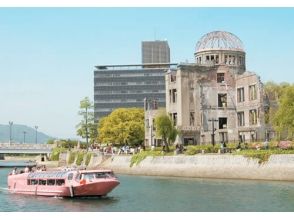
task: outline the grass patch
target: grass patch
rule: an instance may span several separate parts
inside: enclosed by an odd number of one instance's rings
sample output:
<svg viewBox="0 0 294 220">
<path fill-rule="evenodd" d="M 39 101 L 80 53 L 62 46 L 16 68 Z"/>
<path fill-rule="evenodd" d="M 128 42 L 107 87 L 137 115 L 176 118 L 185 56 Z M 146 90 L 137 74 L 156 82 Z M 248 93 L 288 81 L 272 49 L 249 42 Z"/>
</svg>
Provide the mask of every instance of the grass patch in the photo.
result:
<svg viewBox="0 0 294 220">
<path fill-rule="evenodd" d="M 76 165 L 80 166 L 82 164 L 85 153 L 82 151 L 81 151 L 77 153 L 77 156 Z"/>
<path fill-rule="evenodd" d="M 50 158 L 51 161 L 58 161 L 59 159 L 60 152 L 61 153 L 63 153 L 67 151 L 67 149 L 59 147 L 54 147 L 56 148 L 53 148 Z"/>
<path fill-rule="evenodd" d="M 90 153 L 88 152 L 86 156 L 86 158 L 85 165 L 88 166 L 90 162 L 91 158 L 93 154 L 94 153 Z"/>
<path fill-rule="evenodd" d="M 69 152 L 70 154 L 68 162 L 68 164 L 72 164 L 75 160 L 77 153 L 78 152 L 74 152 L 73 151 Z"/>
<path fill-rule="evenodd" d="M 161 156 L 168 155 L 159 151 L 143 151 L 141 152 L 136 154 L 132 156 L 130 166 L 131 168 L 133 165 L 137 165 L 142 161 L 148 156 L 153 156 L 153 157 L 157 156 Z"/>
<path fill-rule="evenodd" d="M 215 146 L 214 147 L 211 145 L 205 145 L 201 146 L 188 146 L 186 152 L 185 150 L 185 155 L 194 155 L 202 152 L 203 149 L 205 153 L 217 153 L 220 148 L 221 147 Z"/>
<path fill-rule="evenodd" d="M 277 149 L 271 150 L 252 150 L 248 149 L 250 150 L 243 150 L 238 152 L 234 152 L 233 155 L 240 155 L 251 158 L 255 158 L 259 160 L 259 164 L 261 164 L 267 162 L 270 156 L 276 154 L 294 154 L 294 150 L 283 150 Z"/>
</svg>

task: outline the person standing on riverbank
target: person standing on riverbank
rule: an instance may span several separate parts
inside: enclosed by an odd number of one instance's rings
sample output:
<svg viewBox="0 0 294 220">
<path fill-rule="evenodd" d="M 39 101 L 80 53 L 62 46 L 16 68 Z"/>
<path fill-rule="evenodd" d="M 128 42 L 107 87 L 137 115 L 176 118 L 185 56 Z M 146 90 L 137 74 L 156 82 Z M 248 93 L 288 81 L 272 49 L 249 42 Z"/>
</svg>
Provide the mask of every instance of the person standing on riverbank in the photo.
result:
<svg viewBox="0 0 294 220">
<path fill-rule="evenodd" d="M 16 175 L 17 173 L 17 168 L 15 167 L 12 172 L 12 175 Z"/>
</svg>

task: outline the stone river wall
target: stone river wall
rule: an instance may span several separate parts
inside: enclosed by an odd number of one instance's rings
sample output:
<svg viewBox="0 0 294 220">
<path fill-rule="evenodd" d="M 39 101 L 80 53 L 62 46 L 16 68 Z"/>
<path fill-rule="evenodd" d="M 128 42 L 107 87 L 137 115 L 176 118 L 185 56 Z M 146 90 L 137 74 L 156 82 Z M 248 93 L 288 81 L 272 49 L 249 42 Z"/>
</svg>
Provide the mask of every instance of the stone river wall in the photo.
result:
<svg viewBox="0 0 294 220">
<path fill-rule="evenodd" d="M 123 174 L 161 176 L 184 177 L 216 178 L 245 179 L 274 180 L 281 180 L 294 181 L 294 155 L 272 155 L 267 162 L 260 164 L 258 163 L 258 159 L 248 158 L 237 155 L 224 155 L 205 155 L 185 156 L 181 155 L 175 156 L 149 157 L 146 158 L 137 165 L 130 166 L 132 156 L 108 156 L 108 157 L 96 155 L 90 163 L 88 167 L 96 167 L 112 169 L 116 173 Z"/>
</svg>

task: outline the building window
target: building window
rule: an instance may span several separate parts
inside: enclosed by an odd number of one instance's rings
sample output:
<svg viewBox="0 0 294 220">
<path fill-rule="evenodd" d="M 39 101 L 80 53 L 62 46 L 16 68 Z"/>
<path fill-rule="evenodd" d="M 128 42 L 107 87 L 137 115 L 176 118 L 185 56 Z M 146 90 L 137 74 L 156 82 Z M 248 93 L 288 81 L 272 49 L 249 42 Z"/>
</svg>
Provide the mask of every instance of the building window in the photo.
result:
<svg viewBox="0 0 294 220">
<path fill-rule="evenodd" d="M 177 90 L 176 89 L 172 89 L 172 102 L 175 103 L 177 102 Z"/>
<path fill-rule="evenodd" d="M 253 85 L 249 86 L 249 100 L 251 101 L 252 100 L 256 100 L 257 98 L 256 85 Z"/>
<path fill-rule="evenodd" d="M 176 82 L 176 75 L 175 74 L 171 74 L 170 77 L 170 81 L 172 82 Z"/>
<path fill-rule="evenodd" d="M 195 112 L 190 112 L 190 126 L 194 126 L 195 122 Z"/>
<path fill-rule="evenodd" d="M 177 124 L 177 113 L 173 113 L 172 116 L 173 114 L 173 121 L 175 127 Z"/>
<path fill-rule="evenodd" d="M 244 92 L 244 88 L 238 88 L 237 91 L 237 102 L 244 102 L 245 101 Z"/>
<path fill-rule="evenodd" d="M 243 132 L 239 132 L 239 140 L 241 143 L 245 142 L 245 134 Z"/>
<path fill-rule="evenodd" d="M 252 125 L 256 125 L 257 123 L 257 110 L 255 109 L 251 110 L 249 112 L 249 124 Z"/>
<path fill-rule="evenodd" d="M 245 123 L 244 112 L 238 112 L 237 114 L 238 122 L 238 126 L 245 126 Z"/>
<path fill-rule="evenodd" d="M 226 107 L 227 105 L 227 94 L 218 94 L 218 107 Z"/>
<path fill-rule="evenodd" d="M 225 61 L 224 59 L 225 64 L 228 64 L 228 57 L 229 56 L 225 55 Z"/>
<path fill-rule="evenodd" d="M 221 83 L 226 80 L 224 78 L 224 73 L 217 73 L 217 83 Z"/>
<path fill-rule="evenodd" d="M 225 142 L 228 143 L 228 133 L 226 132 L 219 132 L 219 138 L 221 142 Z"/>
<path fill-rule="evenodd" d="M 216 62 L 214 63 L 218 64 L 219 62 L 219 55 L 216 55 Z"/>
<path fill-rule="evenodd" d="M 227 127 L 227 118 L 219 118 L 219 129 L 226 129 Z"/>
</svg>

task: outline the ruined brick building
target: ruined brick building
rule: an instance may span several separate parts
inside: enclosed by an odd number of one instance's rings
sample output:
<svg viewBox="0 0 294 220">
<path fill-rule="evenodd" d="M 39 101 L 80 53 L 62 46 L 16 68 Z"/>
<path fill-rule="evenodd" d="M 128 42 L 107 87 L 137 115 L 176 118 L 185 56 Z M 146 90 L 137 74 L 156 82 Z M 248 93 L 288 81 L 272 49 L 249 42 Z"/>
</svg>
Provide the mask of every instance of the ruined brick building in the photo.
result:
<svg viewBox="0 0 294 220">
<path fill-rule="evenodd" d="M 246 71 L 246 54 L 242 43 L 240 39 L 232 33 L 221 31 L 215 31 L 205 35 L 197 42 L 195 54 L 195 63 L 186 63 L 178 64 L 177 68 L 173 70 L 169 70 L 165 77 L 166 85 L 166 111 L 172 119 L 175 126 L 181 131 L 176 141 L 185 144 L 202 144 L 211 143 L 214 139 L 215 143 L 237 141 L 248 142 L 269 139 L 270 137 L 269 127 L 265 124 L 265 113 L 269 108 L 267 100 L 260 77 L 256 74 L 252 72 Z"/>
</svg>

